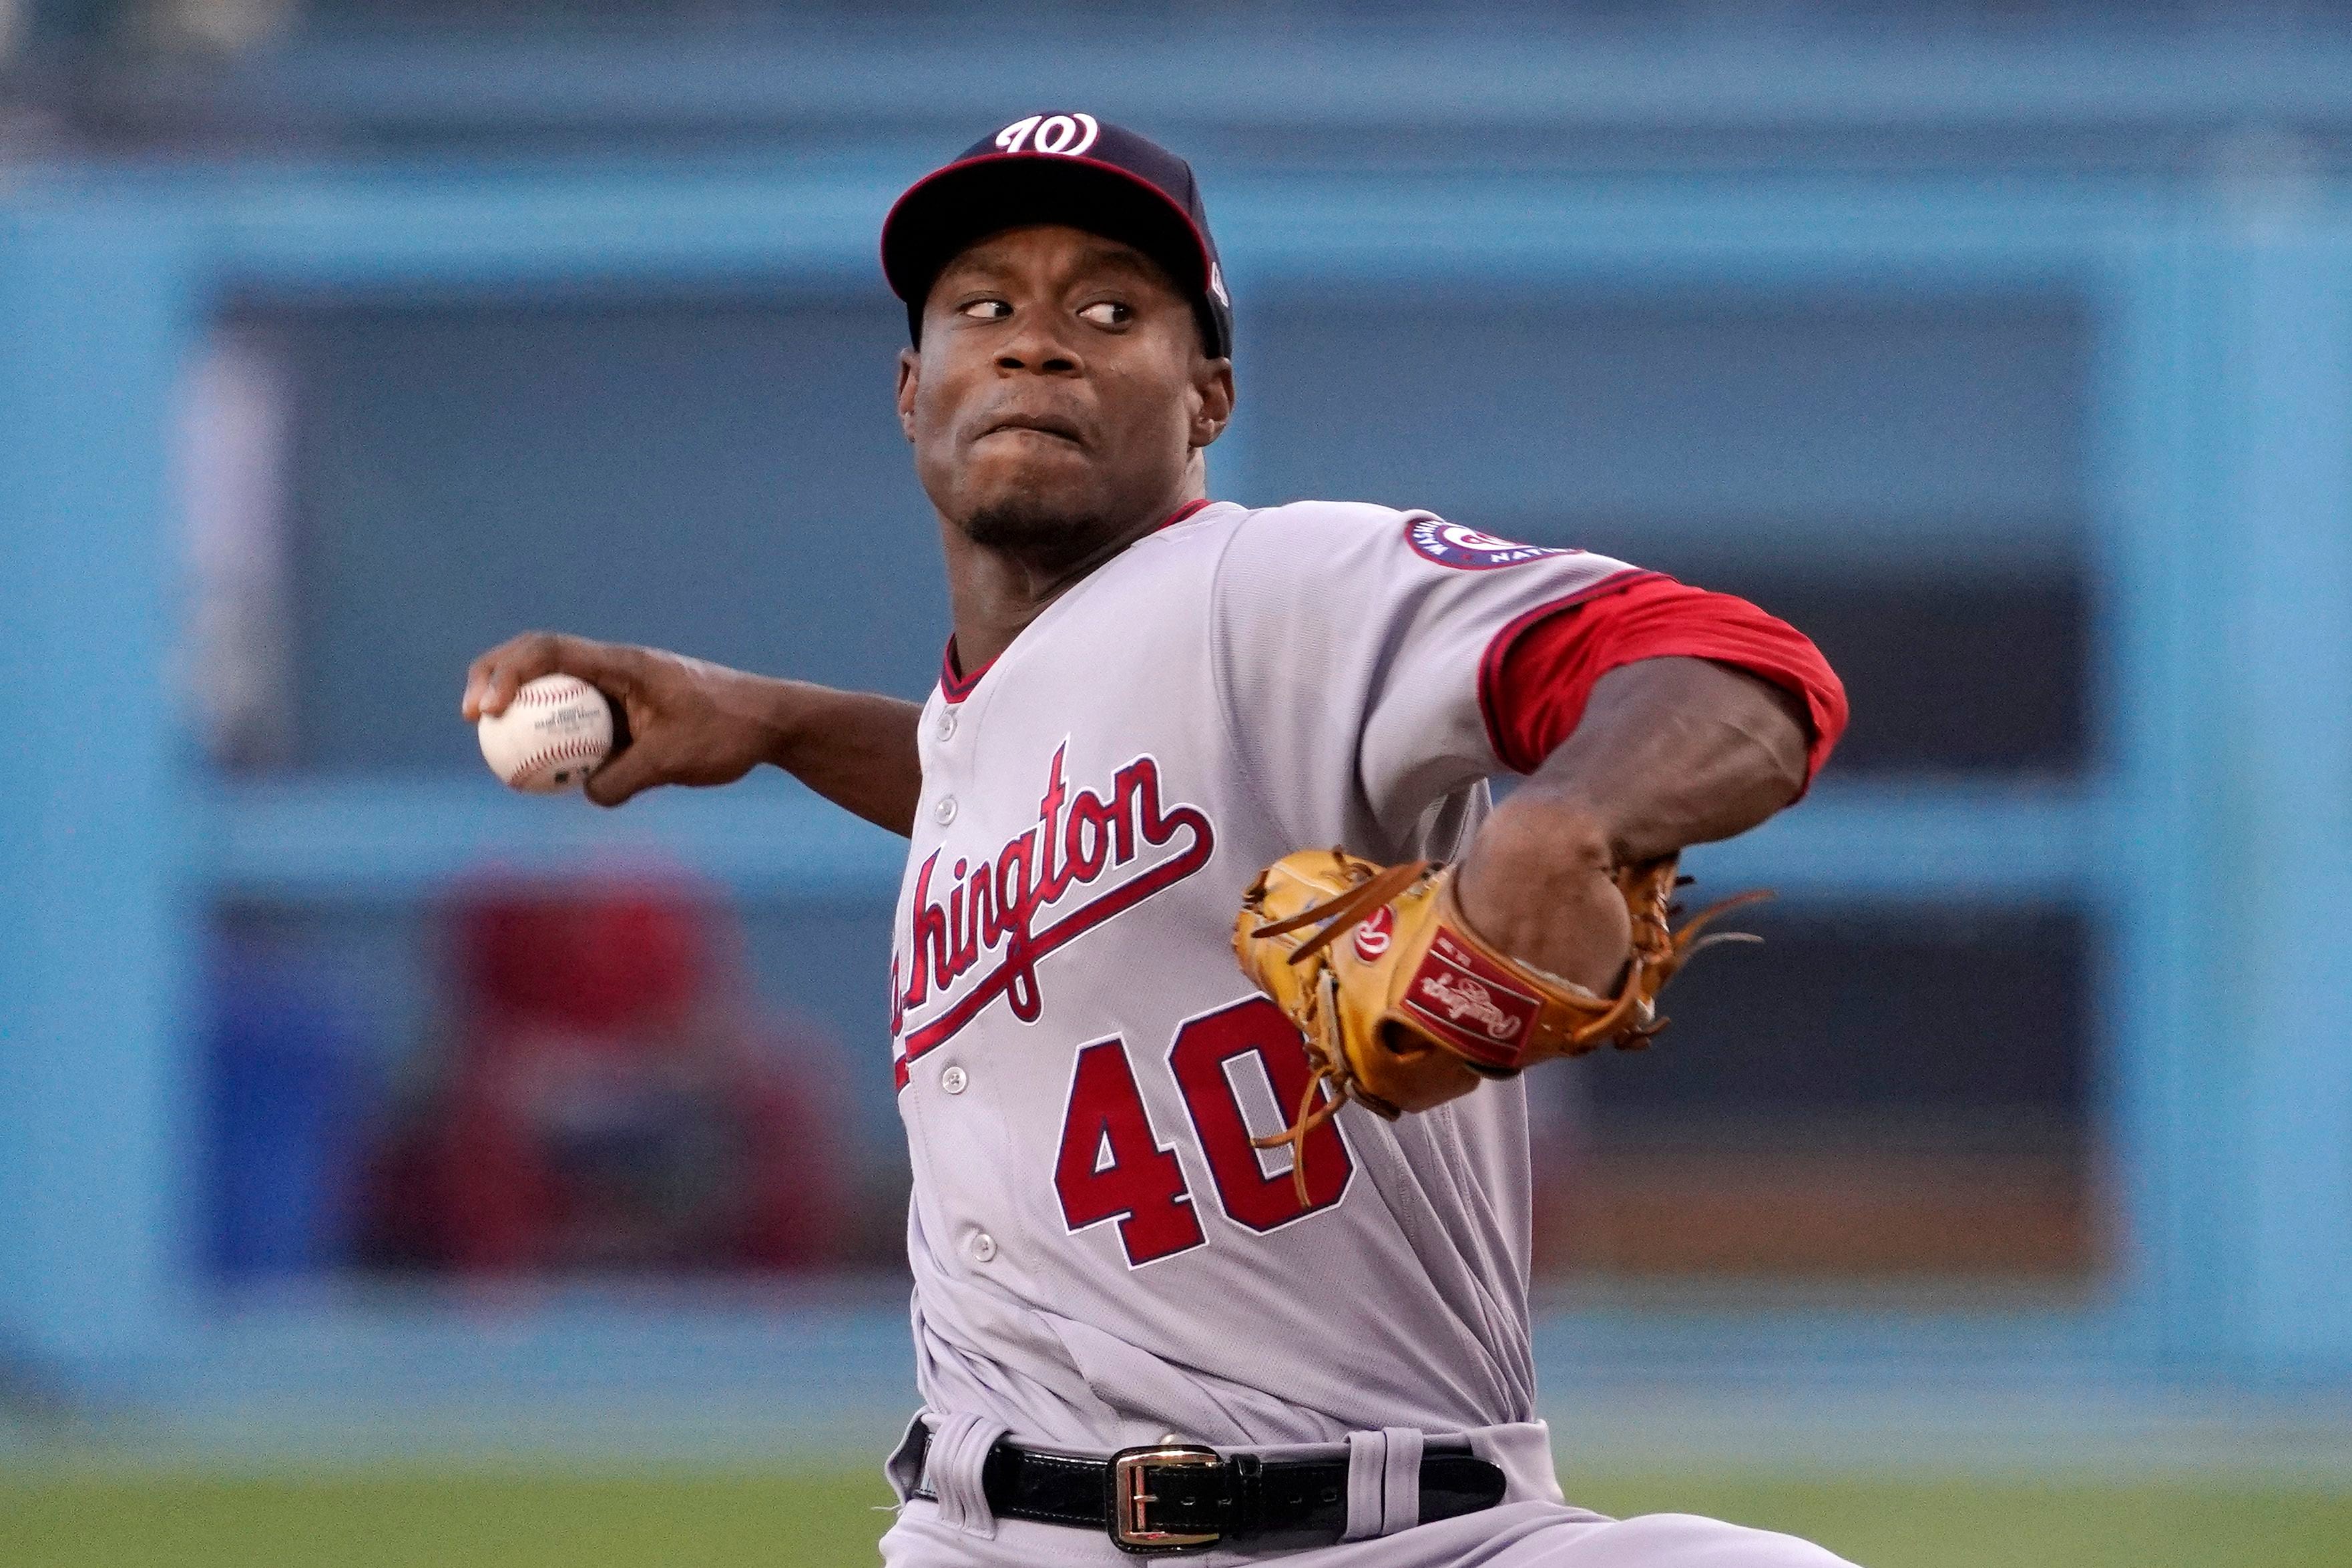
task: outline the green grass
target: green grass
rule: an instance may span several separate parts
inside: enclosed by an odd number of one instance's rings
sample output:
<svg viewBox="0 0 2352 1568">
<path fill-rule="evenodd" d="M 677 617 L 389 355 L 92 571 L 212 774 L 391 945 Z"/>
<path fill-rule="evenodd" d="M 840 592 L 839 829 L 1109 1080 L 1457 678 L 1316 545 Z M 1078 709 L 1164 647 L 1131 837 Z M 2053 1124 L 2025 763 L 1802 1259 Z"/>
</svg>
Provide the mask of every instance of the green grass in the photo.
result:
<svg viewBox="0 0 2352 1568">
<path fill-rule="evenodd" d="M 820 1568 L 873 1565 L 885 1492 L 871 1471 L 728 1475 L 656 1470 L 622 1477 L 360 1472 L 311 1478 L 242 1479 L 121 1474 L 0 1479 L 0 1562 L 11 1568 L 698 1568 L 772 1564 Z M 2215 1481 L 2115 1484 L 1780 1479 L 1693 1475 L 1594 1478 L 1579 1488 L 1579 1500 L 1616 1514 L 1667 1510 L 1706 1513 L 1812 1537 L 1869 1568 L 2340 1568 L 2352 1562 L 2352 1493 Z"/>
<path fill-rule="evenodd" d="M 1621 1517 L 1645 1511 L 1696 1512 L 1808 1537 L 1869 1568 L 2344 1568 L 2352 1563 L 2352 1493 L 2215 1482 L 2114 1484 L 1842 1479 L 1797 1480 L 1707 1476 L 1681 1479 L 1649 1477 L 1602 1480 L 1580 1488 L 1578 1501 Z"/>
</svg>

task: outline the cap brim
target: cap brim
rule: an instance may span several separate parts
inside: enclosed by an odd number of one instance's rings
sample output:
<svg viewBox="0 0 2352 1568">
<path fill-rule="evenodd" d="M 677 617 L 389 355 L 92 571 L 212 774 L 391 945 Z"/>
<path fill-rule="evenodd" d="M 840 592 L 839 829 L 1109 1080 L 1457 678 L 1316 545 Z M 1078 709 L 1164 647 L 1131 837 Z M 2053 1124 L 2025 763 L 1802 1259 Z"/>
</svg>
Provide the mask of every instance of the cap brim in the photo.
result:
<svg viewBox="0 0 2352 1568">
<path fill-rule="evenodd" d="M 918 311 L 940 271 L 964 248 L 993 233 L 1032 224 L 1064 224 L 1131 245 L 1166 267 L 1179 286 L 1195 296 L 1208 293 L 1212 264 L 1208 243 L 1189 214 L 1159 186 L 1116 164 L 1078 157 L 989 153 L 962 160 L 937 171 L 904 192 L 885 221 L 881 243 L 883 270 L 893 291 Z"/>
</svg>

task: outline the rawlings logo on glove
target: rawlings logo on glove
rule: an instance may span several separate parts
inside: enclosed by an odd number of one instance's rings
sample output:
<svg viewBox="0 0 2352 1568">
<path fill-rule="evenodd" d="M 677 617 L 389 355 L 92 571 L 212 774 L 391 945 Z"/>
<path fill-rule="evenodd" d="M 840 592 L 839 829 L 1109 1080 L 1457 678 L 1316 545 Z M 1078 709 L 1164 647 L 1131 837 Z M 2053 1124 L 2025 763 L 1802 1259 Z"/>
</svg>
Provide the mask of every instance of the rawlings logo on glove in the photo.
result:
<svg viewBox="0 0 2352 1568">
<path fill-rule="evenodd" d="M 1742 934 L 1699 935 L 1719 913 L 1769 895 L 1754 892 L 1719 902 L 1675 929 L 1675 856 L 1621 869 L 1614 879 L 1632 915 L 1632 950 L 1615 996 L 1603 997 L 1492 949 L 1466 926 L 1454 894 L 1452 868 L 1423 862 L 1383 868 L 1336 850 L 1297 852 L 1269 866 L 1250 888 L 1236 923 L 1234 944 L 1242 969 L 1302 1030 L 1315 1071 L 1289 1129 L 1257 1145 L 1291 1147 L 1294 1179 L 1304 1201 L 1306 1135 L 1351 1099 L 1390 1120 L 1469 1092 L 1483 1076 L 1507 1077 L 1551 1056 L 1582 1054 L 1606 1044 L 1637 1050 L 1664 1026 L 1654 999 L 1685 961 L 1712 941 L 1758 939 Z"/>
<path fill-rule="evenodd" d="M 1427 1017 L 1431 1001 L 1442 1009 L 1449 1020 L 1458 1023 L 1466 1019 L 1477 1023 L 1493 1041 L 1507 1042 L 1519 1033 L 1527 1018 L 1507 1013 L 1495 1001 L 1489 990 L 1475 979 L 1452 977 L 1442 972 L 1421 978 L 1406 1004 Z"/>
</svg>

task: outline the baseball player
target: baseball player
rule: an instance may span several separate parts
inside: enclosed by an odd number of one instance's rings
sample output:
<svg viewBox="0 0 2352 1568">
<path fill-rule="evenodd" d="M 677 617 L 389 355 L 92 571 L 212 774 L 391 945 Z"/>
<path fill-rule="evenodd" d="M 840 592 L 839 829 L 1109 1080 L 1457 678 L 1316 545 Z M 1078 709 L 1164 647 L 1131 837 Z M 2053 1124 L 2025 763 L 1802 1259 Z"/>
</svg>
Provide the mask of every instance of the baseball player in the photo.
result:
<svg viewBox="0 0 2352 1568">
<path fill-rule="evenodd" d="M 1582 551 L 1513 544 L 1426 512 L 1316 500 L 1261 508 L 1210 497 L 1205 455 L 1234 408 L 1231 304 L 1190 165 L 1142 137 L 1080 112 L 1022 117 L 908 190 L 885 223 L 882 262 L 913 335 L 898 365 L 898 414 L 941 528 L 953 622 L 937 687 L 921 706 L 733 672 L 667 653 L 533 632 L 482 655 L 469 673 L 465 712 L 498 711 L 523 681 L 561 670 L 600 685 L 624 716 L 625 740 L 587 785 L 608 806 L 656 784 L 723 784 L 766 762 L 910 841 L 890 961 L 892 1072 L 914 1169 L 908 1229 L 920 1409 L 887 1468 L 902 1506 L 881 1547 L 888 1565 L 1112 1563 L 1139 1553 L 1330 1568 L 1559 1564 L 1563 1568 L 1794 1568 L 1839 1561 L 1806 1542 L 1684 1515 L 1610 1520 L 1564 1501 L 1535 1402 L 1528 1331 L 1530 1193 L 1524 1070 L 1546 1057 L 1643 1040 L 1654 995 L 1693 947 L 1667 908 L 1677 851 L 1747 830 L 1798 798 L 1843 727 L 1843 693 L 1810 642 L 1754 607 Z M 1496 807 L 1489 778 L 1525 776 Z"/>
</svg>

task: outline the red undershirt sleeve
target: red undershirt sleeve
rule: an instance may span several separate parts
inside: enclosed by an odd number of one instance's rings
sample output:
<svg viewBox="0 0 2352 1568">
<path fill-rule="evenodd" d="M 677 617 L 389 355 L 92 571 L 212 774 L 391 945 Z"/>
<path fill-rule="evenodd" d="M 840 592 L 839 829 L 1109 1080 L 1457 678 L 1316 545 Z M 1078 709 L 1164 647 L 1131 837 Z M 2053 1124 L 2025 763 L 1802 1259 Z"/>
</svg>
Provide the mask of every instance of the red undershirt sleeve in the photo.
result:
<svg viewBox="0 0 2352 1568">
<path fill-rule="evenodd" d="M 1595 683 L 1611 669 L 1641 660 L 1672 656 L 1703 657 L 1741 668 L 1801 697 L 1809 715 L 1808 786 L 1830 755 L 1846 726 L 1848 708 L 1842 683 L 1812 643 L 1794 628 L 1739 598 L 1696 589 L 1664 577 L 1645 576 L 1624 588 L 1576 604 L 1545 607 L 1518 619 L 1496 636 L 1481 664 L 1479 695 L 1496 755 L 1515 771 L 1530 772 L 1576 727 Z"/>
</svg>

